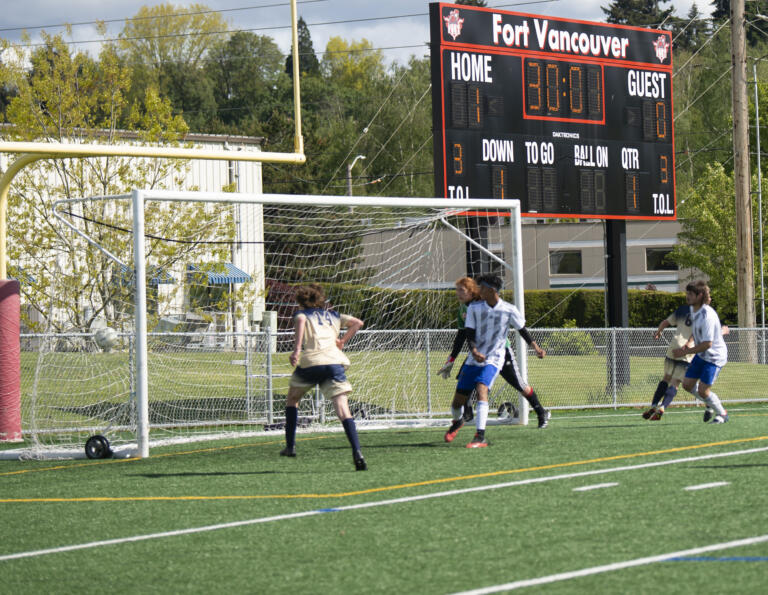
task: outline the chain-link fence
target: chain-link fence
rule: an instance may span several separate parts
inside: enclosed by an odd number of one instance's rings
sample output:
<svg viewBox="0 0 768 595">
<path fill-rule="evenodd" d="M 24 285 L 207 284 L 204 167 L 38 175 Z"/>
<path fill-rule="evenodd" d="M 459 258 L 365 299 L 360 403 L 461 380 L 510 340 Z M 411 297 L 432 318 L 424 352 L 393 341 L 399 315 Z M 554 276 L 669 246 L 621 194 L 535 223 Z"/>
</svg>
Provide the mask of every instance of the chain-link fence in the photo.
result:
<svg viewBox="0 0 768 595">
<path fill-rule="evenodd" d="M 278 424 L 282 418 L 291 369 L 292 333 L 158 333 L 148 335 L 149 425 L 155 429 L 209 428 Z M 132 337 L 123 335 L 109 351 L 101 350 L 90 335 L 30 335 L 22 335 L 22 431 L 57 433 L 61 428 L 94 431 L 105 427 L 133 427 L 135 382 Z M 567 408 L 647 406 L 661 378 L 670 329 L 658 341 L 653 338 L 655 329 L 560 328 L 531 330 L 534 339 L 548 352 L 543 360 L 528 350 L 528 379 L 546 408 Z M 353 386 L 350 405 L 357 418 L 372 420 L 445 417 L 448 413 L 461 358 L 447 381 L 435 374 L 449 354 L 456 330 L 362 331 L 352 340 L 346 349 L 352 364 L 347 374 Z M 725 337 L 729 351 L 729 363 L 723 368 L 715 388 L 723 402 L 765 400 L 764 386 L 768 386 L 766 337 L 762 329 L 734 329 Z M 299 420 L 304 423 L 334 418 L 332 405 L 316 390 L 302 400 Z M 499 377 L 491 392 L 491 411 L 502 410 L 506 403 L 518 404 L 518 394 Z M 676 399 L 677 404 L 696 402 L 691 395 L 681 390 Z"/>
</svg>

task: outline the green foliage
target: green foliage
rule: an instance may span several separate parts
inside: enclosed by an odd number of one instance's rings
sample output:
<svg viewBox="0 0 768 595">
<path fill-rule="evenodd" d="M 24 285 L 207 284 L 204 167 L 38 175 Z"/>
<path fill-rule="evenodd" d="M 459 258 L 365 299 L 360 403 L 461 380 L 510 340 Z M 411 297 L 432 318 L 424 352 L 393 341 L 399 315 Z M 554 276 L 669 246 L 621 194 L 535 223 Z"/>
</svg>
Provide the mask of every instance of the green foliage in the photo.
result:
<svg viewBox="0 0 768 595">
<path fill-rule="evenodd" d="M 22 270 L 29 281 L 23 288 L 25 304 L 42 314 L 56 313 L 50 320 L 51 330 L 74 329 L 88 330 L 97 317 L 119 327 L 125 316 L 130 315 L 133 289 L 132 271 L 122 269 L 95 247 L 69 232 L 63 233 L 59 222 L 51 215 L 52 204 L 55 199 L 121 194 L 138 187 L 155 188 L 169 180 L 176 184 L 187 169 L 182 160 L 98 159 L 43 159 L 22 171 L 14 180 L 9 201 L 9 260 L 16 275 Z M 121 123 L 146 143 L 178 144 L 188 128 L 182 117 L 173 114 L 170 102 L 151 87 L 140 100 L 129 102 L 130 71 L 111 44 L 103 45 L 98 61 L 81 52 L 76 52 L 58 36 L 44 36 L 44 45 L 29 49 L 30 71 L 23 52 L 9 53 L 0 71 L 0 82 L 18 89 L 8 108 L 12 139 L 111 144 L 121 142 L 115 133 Z M 208 214 L 200 205 L 186 205 L 170 210 L 151 202 L 145 210 L 145 229 L 153 238 L 146 246 L 149 264 L 167 272 L 175 263 L 202 258 L 202 249 L 193 243 L 171 243 L 157 239 L 164 237 L 200 237 L 200 230 L 223 240 L 233 236 L 231 221 L 219 208 Z M 132 260 L 131 209 L 127 201 L 117 202 L 93 201 L 81 204 L 72 215 L 85 233 L 128 263 Z M 223 248 L 205 249 L 207 258 L 217 258 Z M 24 322 L 35 328 L 24 311 Z"/>
<path fill-rule="evenodd" d="M 430 328 L 454 328 L 457 302 L 453 291 L 443 290 L 397 290 L 339 283 L 323 283 L 331 303 L 343 312 L 362 318 L 366 323 L 366 328 L 389 329 Z M 534 328 L 605 328 L 604 293 L 599 290 L 531 290 L 525 292 L 525 308 L 526 326 Z M 674 310 L 685 302 L 685 294 L 640 290 L 629 290 L 629 313 L 630 327 L 640 328 L 655 327 Z M 512 291 L 502 291 L 500 296 L 507 301 L 513 302 Z"/>
<path fill-rule="evenodd" d="M 694 268 L 705 274 L 709 279 L 709 284 L 719 307 L 725 310 L 734 310 L 736 305 L 737 252 L 736 247 L 735 211 L 733 177 L 724 171 L 723 165 L 716 163 L 707 168 L 691 191 L 690 198 L 679 206 L 682 230 L 679 236 L 680 242 L 673 250 L 672 257 L 683 268 Z"/>
<path fill-rule="evenodd" d="M 303 17 L 299 17 L 297 25 L 299 63 L 299 70 L 302 75 L 317 75 L 320 71 L 320 64 L 315 53 L 309 29 Z M 293 60 L 292 49 L 285 62 L 285 72 L 291 77 L 293 73 Z"/>
<path fill-rule="evenodd" d="M 600 8 L 606 16 L 606 23 L 629 25 L 644 27 L 658 27 L 666 18 L 672 14 L 674 8 L 669 8 L 663 11 L 658 4 L 669 3 L 671 0 L 615 0 L 609 4 L 608 8 Z"/>
<path fill-rule="evenodd" d="M 597 351 L 590 335 L 584 331 L 562 332 L 558 331 L 547 335 L 542 341 L 541 346 L 550 355 L 596 355 Z M 564 321 L 563 328 L 569 329 L 573 329 L 577 328 L 576 320 L 573 319 Z"/>
</svg>

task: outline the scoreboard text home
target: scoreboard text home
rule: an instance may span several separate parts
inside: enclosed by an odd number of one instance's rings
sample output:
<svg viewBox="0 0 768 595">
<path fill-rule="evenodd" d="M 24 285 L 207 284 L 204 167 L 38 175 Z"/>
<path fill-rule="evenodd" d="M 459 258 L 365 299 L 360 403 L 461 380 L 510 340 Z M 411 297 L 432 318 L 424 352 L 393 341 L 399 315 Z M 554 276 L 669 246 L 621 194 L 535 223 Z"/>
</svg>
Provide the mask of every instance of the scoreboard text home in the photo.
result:
<svg viewBox="0 0 768 595">
<path fill-rule="evenodd" d="M 436 195 L 455 198 L 520 198 L 523 215 L 542 217 L 569 217 L 667 220 L 676 218 L 673 128 L 671 35 L 664 31 L 560 19 L 481 8 L 434 3 L 430 7 Z"/>
</svg>

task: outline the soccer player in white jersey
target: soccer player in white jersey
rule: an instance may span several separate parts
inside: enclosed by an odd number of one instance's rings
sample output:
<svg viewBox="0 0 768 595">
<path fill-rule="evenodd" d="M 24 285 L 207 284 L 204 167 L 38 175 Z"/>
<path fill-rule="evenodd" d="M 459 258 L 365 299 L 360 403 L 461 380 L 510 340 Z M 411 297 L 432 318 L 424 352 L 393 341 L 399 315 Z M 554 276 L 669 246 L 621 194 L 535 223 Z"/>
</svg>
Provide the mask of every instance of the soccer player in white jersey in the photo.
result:
<svg viewBox="0 0 768 595">
<path fill-rule="evenodd" d="M 295 348 L 290 357 L 290 364 L 296 367 L 291 377 L 285 411 L 285 429 L 286 447 L 280 452 L 281 456 L 296 457 L 295 442 L 299 401 L 308 390 L 318 385 L 326 398 L 332 399 L 336 413 L 343 426 L 353 452 L 353 460 L 357 471 L 367 470 L 367 464 L 362 455 L 355 422 L 348 405 L 348 396 L 352 388 L 344 373 L 351 363 L 341 349 L 363 326 L 363 321 L 354 317 L 340 314 L 333 310 L 325 308 L 325 295 L 322 287 L 314 283 L 297 288 L 296 301 L 301 308 L 294 317 L 295 335 Z M 339 339 L 341 328 L 347 328 L 346 333 Z"/>
<path fill-rule="evenodd" d="M 477 396 L 477 406 L 475 415 L 476 434 L 466 448 L 480 448 L 488 446 L 485 431 L 488 415 L 488 393 L 505 360 L 507 334 L 510 326 L 514 327 L 534 350 L 539 358 L 544 358 L 545 352 L 533 340 L 525 327 L 525 320 L 517 308 L 501 299 L 498 294 L 502 284 L 498 276 L 484 275 L 477 279 L 482 300 L 471 303 L 468 308 L 465 324 L 466 334 L 470 349 L 470 356 L 461 369 L 452 405 L 452 423 L 445 435 L 445 442 L 452 442 L 463 425 L 462 408 L 471 392 L 475 389 Z M 521 382 L 522 388 L 532 389 Z"/>
<path fill-rule="evenodd" d="M 704 281 L 697 281 L 686 286 L 686 301 L 692 308 L 693 335 L 694 345 L 681 347 L 674 350 L 673 357 L 681 357 L 687 354 L 695 354 L 683 380 L 683 388 L 704 401 L 707 406 L 704 415 L 704 422 L 717 423 L 726 423 L 729 418 L 718 397 L 711 389 L 721 369 L 727 362 L 727 348 L 723 339 L 720 321 L 714 309 L 710 307 L 710 289 Z M 694 393 L 694 388 L 698 380 L 698 390 Z"/>
</svg>

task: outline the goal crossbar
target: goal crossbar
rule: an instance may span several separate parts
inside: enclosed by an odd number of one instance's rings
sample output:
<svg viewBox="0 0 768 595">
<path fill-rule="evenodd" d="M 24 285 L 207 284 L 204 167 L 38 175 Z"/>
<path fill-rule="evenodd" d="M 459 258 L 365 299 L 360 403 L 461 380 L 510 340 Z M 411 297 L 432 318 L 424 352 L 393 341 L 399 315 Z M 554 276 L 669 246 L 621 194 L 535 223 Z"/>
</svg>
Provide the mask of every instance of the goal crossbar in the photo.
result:
<svg viewBox="0 0 768 595">
<path fill-rule="evenodd" d="M 266 204 L 280 204 L 341 207 L 352 206 L 417 207 L 445 209 L 444 213 L 458 215 L 478 209 L 508 212 L 511 220 L 514 302 L 524 315 L 522 249 L 520 200 L 422 198 L 388 197 L 299 196 L 282 194 L 257 195 L 253 194 L 151 190 L 135 190 L 131 193 L 133 216 L 134 263 L 136 283 L 135 288 L 135 345 L 137 425 L 137 457 L 149 457 L 149 415 L 146 286 L 146 270 L 144 236 L 144 204 L 148 201 L 172 202 L 179 201 Z M 527 360 L 522 338 L 518 335 L 516 341 L 516 351 L 522 377 L 527 377 Z M 527 423 L 527 407 L 523 407 L 521 423 Z"/>
</svg>

